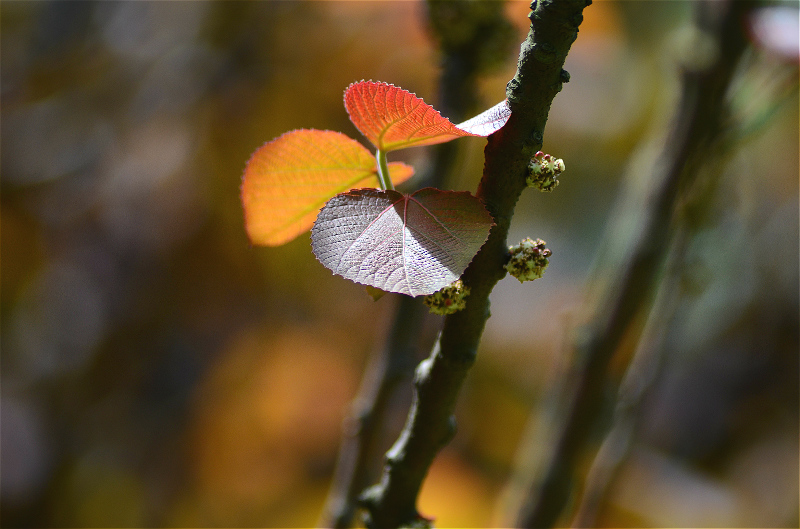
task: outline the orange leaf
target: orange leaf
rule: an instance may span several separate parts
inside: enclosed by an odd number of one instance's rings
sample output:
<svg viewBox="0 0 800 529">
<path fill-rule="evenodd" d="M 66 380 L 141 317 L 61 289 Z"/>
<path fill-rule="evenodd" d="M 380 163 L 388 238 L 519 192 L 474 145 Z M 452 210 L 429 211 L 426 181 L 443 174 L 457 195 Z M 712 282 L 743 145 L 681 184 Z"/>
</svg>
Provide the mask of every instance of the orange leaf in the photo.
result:
<svg viewBox="0 0 800 529">
<path fill-rule="evenodd" d="M 480 135 L 460 129 L 420 98 L 408 91 L 387 83 L 368 81 L 361 81 L 350 85 L 346 90 L 344 96 L 345 105 L 351 120 L 367 139 L 379 149 L 385 152 L 409 147 L 435 144 L 450 141 L 459 137 Z"/>
<path fill-rule="evenodd" d="M 247 232 L 252 244 L 275 246 L 288 242 L 309 229 L 313 224 L 320 209 L 334 195 L 355 188 L 378 187 L 376 159 L 362 144 L 338 132 L 303 129 L 286 133 L 256 150 L 248 162 L 244 174 L 241 192 Z M 389 163 L 391 179 L 397 184 L 413 176 L 413 168 L 401 163 Z"/>
</svg>

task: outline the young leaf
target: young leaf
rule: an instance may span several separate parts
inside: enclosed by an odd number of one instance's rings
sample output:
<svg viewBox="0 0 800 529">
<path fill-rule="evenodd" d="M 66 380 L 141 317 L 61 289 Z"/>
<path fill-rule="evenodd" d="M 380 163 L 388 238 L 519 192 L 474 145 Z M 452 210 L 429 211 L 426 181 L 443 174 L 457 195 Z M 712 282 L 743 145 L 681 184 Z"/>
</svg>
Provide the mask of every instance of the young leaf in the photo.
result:
<svg viewBox="0 0 800 529">
<path fill-rule="evenodd" d="M 356 189 L 333 197 L 322 209 L 312 229 L 312 250 L 320 262 L 335 273 L 353 281 L 384 290 L 414 296 L 431 294 L 458 279 L 487 238 L 493 222 L 480 200 L 466 192 L 443 191 L 431 188 L 425 188 L 410 195 L 372 189 Z"/>
<path fill-rule="evenodd" d="M 507 100 L 505 100 L 476 116 L 455 126 L 458 128 L 477 136 L 488 136 L 503 127 L 511 115 L 511 111 Z"/>
<path fill-rule="evenodd" d="M 499 108 L 503 103 L 464 123 L 467 127 L 456 126 L 436 110 L 414 94 L 391 84 L 369 81 L 361 81 L 350 85 L 346 90 L 344 96 L 345 106 L 352 122 L 377 148 L 385 152 L 404 148 L 442 143 L 464 136 L 487 136 L 504 125 L 511 113 L 506 103 L 506 113 L 496 111 L 490 114 L 486 113 Z"/>
<path fill-rule="evenodd" d="M 360 143 L 338 132 L 303 129 L 286 133 L 258 149 L 249 160 L 245 169 L 241 191 L 247 232 L 252 243 L 273 246 L 288 242 L 310 228 L 319 210 L 328 199 L 340 192 L 359 187 L 378 186 L 376 158 Z M 401 163 L 389 163 L 391 179 L 397 184 L 413 176 L 413 168 Z"/>
</svg>

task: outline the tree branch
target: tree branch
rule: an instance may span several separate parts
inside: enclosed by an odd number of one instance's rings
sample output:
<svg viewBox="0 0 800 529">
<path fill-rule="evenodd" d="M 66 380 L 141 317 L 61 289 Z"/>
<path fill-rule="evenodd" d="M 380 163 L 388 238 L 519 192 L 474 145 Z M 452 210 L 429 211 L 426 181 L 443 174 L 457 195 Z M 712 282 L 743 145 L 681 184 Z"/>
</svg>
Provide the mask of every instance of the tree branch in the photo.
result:
<svg viewBox="0 0 800 529">
<path fill-rule="evenodd" d="M 603 442 L 587 474 L 585 487 L 571 527 L 596 527 L 596 519 L 623 462 L 627 457 L 632 446 L 639 424 L 641 407 L 654 388 L 659 378 L 665 355 L 664 344 L 669 320 L 673 319 L 680 297 L 681 266 L 684 258 L 687 239 L 686 230 L 681 230 L 669 251 L 663 280 L 659 284 L 657 293 L 634 356 L 629 365 L 621 382 L 611 429 Z"/>
<path fill-rule="evenodd" d="M 377 465 L 371 463 L 380 456 L 382 435 L 391 410 L 391 402 L 399 387 L 411 377 L 420 332 L 423 328 L 427 310 L 418 299 L 405 296 L 397 296 L 394 320 L 385 344 L 373 354 L 363 379 L 359 393 L 352 405 L 351 412 L 345 420 L 335 474 L 319 525 L 323 527 L 344 528 L 351 526 L 357 509 L 357 498 L 360 492 L 376 478 L 378 471 Z"/>
<path fill-rule="evenodd" d="M 552 450 L 552 456 L 543 469 L 535 469 L 526 496 L 529 500 L 521 507 L 515 527 L 551 527 L 556 523 L 571 495 L 577 479 L 577 464 L 586 452 L 589 436 L 597 427 L 607 400 L 603 397 L 617 384 L 607 376 L 608 366 L 624 335 L 651 300 L 671 237 L 672 221 L 683 190 L 692 184 L 724 125 L 727 116 L 725 94 L 746 43 L 742 30 L 744 15 L 751 7 L 749 2 L 735 1 L 723 2 L 709 1 L 698 4 L 698 28 L 703 39 L 711 39 L 712 56 L 701 56 L 684 70 L 681 100 L 669 136 L 653 173 L 653 179 L 648 196 L 633 205 L 639 209 L 640 218 L 625 253 L 613 256 L 616 261 L 598 269 L 599 273 L 612 276 L 600 294 L 590 324 L 580 332 L 573 346 L 573 365 L 564 378 L 561 389 L 545 411 L 548 422 L 558 425 L 552 440 L 548 439 L 548 446 L 538 445 L 538 449 Z M 615 236 L 612 228 L 609 241 Z"/>
<path fill-rule="evenodd" d="M 387 455 L 381 482 L 363 494 L 363 502 L 368 511 L 367 527 L 392 527 L 425 523 L 416 508 L 416 501 L 423 481 L 436 454 L 455 434 L 454 408 L 457 394 L 468 371 L 474 362 L 485 323 L 489 316 L 489 295 L 493 287 L 506 274 L 503 266 L 507 259 L 507 234 L 516 203 L 526 185 L 527 167 L 532 155 L 542 147 L 544 129 L 552 100 L 569 77 L 562 68 L 571 45 L 576 38 L 583 10 L 591 0 L 543 0 L 532 3 L 531 29 L 521 48 L 516 76 L 508 84 L 507 95 L 512 113 L 506 125 L 489 138 L 485 151 L 485 165 L 477 196 L 482 199 L 495 221 L 487 241 L 461 278 L 472 290 L 464 310 L 446 317 L 441 335 L 430 357 L 420 363 L 416 372 L 414 401 L 404 430 Z"/>
<path fill-rule="evenodd" d="M 374 352 L 350 415 L 346 419 L 335 473 L 319 526 L 341 528 L 351 527 L 355 515 L 358 494 L 378 477 L 380 446 L 385 439 L 385 426 L 393 397 L 411 376 L 419 351 L 428 351 L 434 340 L 419 339 L 429 317 L 428 310 L 419 299 L 399 295 L 391 330 L 385 345 Z M 429 0 L 427 4 L 430 28 L 442 52 L 442 70 L 439 81 L 439 94 L 436 106 L 454 122 L 460 122 L 481 109 L 477 87 L 478 77 L 503 63 L 514 43 L 512 26 L 505 18 L 503 4 L 492 0 L 483 1 Z M 441 187 L 452 171 L 463 143 L 451 142 L 432 147 L 432 160 L 428 170 L 418 176 L 420 187 Z M 498 55 L 486 54 L 483 50 L 488 48 Z"/>
</svg>

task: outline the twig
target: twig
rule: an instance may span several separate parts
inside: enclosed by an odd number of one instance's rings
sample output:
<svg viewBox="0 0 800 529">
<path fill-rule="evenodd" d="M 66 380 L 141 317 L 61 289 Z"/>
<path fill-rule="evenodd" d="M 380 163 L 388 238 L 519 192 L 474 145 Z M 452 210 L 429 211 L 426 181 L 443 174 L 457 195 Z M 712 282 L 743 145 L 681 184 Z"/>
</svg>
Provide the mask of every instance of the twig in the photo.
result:
<svg viewBox="0 0 800 529">
<path fill-rule="evenodd" d="M 474 362 L 485 323 L 489 316 L 489 295 L 494 285 L 506 275 L 503 266 L 507 258 L 507 234 L 517 200 L 526 186 L 527 166 L 534 153 L 542 147 L 544 129 L 551 102 L 569 76 L 562 68 L 570 47 L 576 38 L 583 10 L 590 2 L 586 0 L 545 0 L 532 4 L 531 29 L 522 46 L 516 75 L 506 89 L 512 113 L 508 123 L 499 131 L 489 137 L 485 152 L 484 172 L 477 194 L 482 199 L 495 221 L 488 240 L 461 278 L 472 290 L 464 310 L 446 317 L 442 333 L 430 357 L 419 364 L 416 372 L 414 401 L 403 432 L 387 454 L 385 467 L 380 483 L 366 492 L 363 499 L 368 512 L 367 527 L 393 527 L 426 523 L 416 510 L 416 501 L 424 478 L 436 454 L 455 434 L 454 408 L 457 394 L 468 371 Z"/>
<path fill-rule="evenodd" d="M 343 528 L 351 526 L 356 512 L 358 494 L 378 476 L 379 466 L 373 462 L 379 458 L 385 423 L 390 413 L 390 404 L 399 387 L 412 376 L 418 346 L 418 337 L 423 327 L 427 310 L 418 299 L 405 296 L 398 296 L 394 320 L 386 342 L 372 357 L 349 416 L 344 420 L 343 435 L 334 478 L 319 525 L 324 527 Z"/>
<path fill-rule="evenodd" d="M 664 278 L 661 282 L 636 352 L 621 382 L 611 429 L 603 442 L 587 475 L 584 493 L 571 527 L 593 527 L 608 493 L 614 482 L 623 461 L 627 458 L 638 428 L 641 407 L 654 388 L 662 368 L 665 351 L 663 347 L 668 322 L 674 313 L 679 297 L 681 276 L 679 270 L 685 250 L 686 234 L 682 233 L 673 244 L 669 254 L 669 262 L 665 268 Z"/>
<path fill-rule="evenodd" d="M 419 301 L 402 295 L 397 305 L 392 328 L 385 345 L 374 353 L 350 416 L 346 419 L 335 474 L 319 524 L 323 527 L 345 528 L 351 526 L 356 512 L 358 494 L 376 480 L 380 469 L 380 443 L 384 436 L 384 427 L 393 395 L 411 377 L 418 350 L 429 350 L 433 340 L 420 343 L 418 339 L 428 315 L 428 309 Z M 477 77 L 501 63 L 513 34 L 512 26 L 504 17 L 501 3 L 490 1 L 474 2 L 430 0 L 427 5 L 431 29 L 442 50 L 442 69 L 437 107 L 454 122 L 462 121 L 478 110 Z M 419 187 L 439 187 L 452 171 L 460 143 L 452 142 L 434 147 L 430 169 L 419 176 Z M 478 53 L 484 45 L 501 53 L 500 58 Z M 465 40 L 465 31 L 472 36 Z"/>
<path fill-rule="evenodd" d="M 713 43 L 708 49 L 717 52 L 683 71 L 683 88 L 677 115 L 654 174 L 652 192 L 641 204 L 641 218 L 633 235 L 626 255 L 616 256 L 623 259 L 599 270 L 611 276 L 598 300 L 591 323 L 582 331 L 573 346 L 573 363 L 560 392 L 545 412 L 552 423 L 558 425 L 550 447 L 552 454 L 544 469 L 537 469 L 524 495 L 527 499 L 520 509 L 515 525 L 519 527 L 552 527 L 561 516 L 577 480 L 577 463 L 587 450 L 587 440 L 597 427 L 606 401 L 603 395 L 616 384 L 607 375 L 609 363 L 623 336 L 631 327 L 636 317 L 650 302 L 670 239 L 673 214 L 683 189 L 691 184 L 726 119 L 725 94 L 746 43 L 742 34 L 743 18 L 751 3 L 738 1 L 722 2 L 698 3 L 698 27 L 703 38 Z"/>
</svg>

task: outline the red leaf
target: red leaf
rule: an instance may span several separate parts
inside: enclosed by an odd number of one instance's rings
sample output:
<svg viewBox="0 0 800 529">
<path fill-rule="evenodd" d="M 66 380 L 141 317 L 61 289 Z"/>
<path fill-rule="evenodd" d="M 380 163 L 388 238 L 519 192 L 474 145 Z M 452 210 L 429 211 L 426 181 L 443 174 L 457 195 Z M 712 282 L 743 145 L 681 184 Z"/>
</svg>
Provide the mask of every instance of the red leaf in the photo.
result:
<svg viewBox="0 0 800 529">
<path fill-rule="evenodd" d="M 358 142 L 338 132 L 302 129 L 287 133 L 264 145 L 255 152 L 247 163 L 242 184 L 242 198 L 248 235 L 254 244 L 277 245 L 290 241 L 310 228 L 324 203 L 338 193 L 357 187 L 378 186 L 375 157 Z M 413 168 L 401 163 L 389 163 L 391 179 L 398 184 L 413 175 Z"/>
<path fill-rule="evenodd" d="M 425 188 L 411 195 L 372 189 L 356 189 L 333 197 L 320 212 L 312 230 L 312 249 L 319 261 L 333 272 L 353 281 L 384 290 L 416 296 L 432 294 L 459 278 L 485 241 L 493 222 L 480 200 L 466 192 L 443 191 L 431 188 Z"/>
<path fill-rule="evenodd" d="M 428 145 L 446 142 L 464 136 L 487 136 L 504 125 L 510 113 L 495 112 L 486 116 L 482 114 L 464 123 L 466 127 L 456 126 L 436 110 L 414 94 L 391 84 L 369 81 L 361 81 L 350 85 L 346 90 L 344 96 L 345 106 L 352 122 L 377 148 L 385 152 L 409 147 Z M 499 105 L 490 110 L 497 109 Z"/>
</svg>

